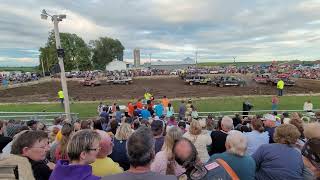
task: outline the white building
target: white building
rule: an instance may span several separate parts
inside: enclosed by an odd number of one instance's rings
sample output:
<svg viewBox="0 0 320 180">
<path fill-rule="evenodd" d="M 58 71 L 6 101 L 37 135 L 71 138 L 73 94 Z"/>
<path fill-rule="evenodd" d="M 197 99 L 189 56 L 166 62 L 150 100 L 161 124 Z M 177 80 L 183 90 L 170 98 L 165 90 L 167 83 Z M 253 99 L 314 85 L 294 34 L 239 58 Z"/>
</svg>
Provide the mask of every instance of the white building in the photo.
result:
<svg viewBox="0 0 320 180">
<path fill-rule="evenodd" d="M 106 71 L 117 71 L 126 70 L 127 68 L 127 64 L 125 62 L 117 60 L 113 60 L 113 61 L 106 65 Z"/>
</svg>

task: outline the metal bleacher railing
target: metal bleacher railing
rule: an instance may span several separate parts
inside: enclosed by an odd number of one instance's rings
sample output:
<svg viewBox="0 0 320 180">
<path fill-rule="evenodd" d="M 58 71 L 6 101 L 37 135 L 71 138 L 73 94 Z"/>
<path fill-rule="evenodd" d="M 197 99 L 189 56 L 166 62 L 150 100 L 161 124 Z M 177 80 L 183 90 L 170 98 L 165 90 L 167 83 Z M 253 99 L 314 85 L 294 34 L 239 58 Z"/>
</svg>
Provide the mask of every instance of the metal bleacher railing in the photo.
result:
<svg viewBox="0 0 320 180">
<path fill-rule="evenodd" d="M 61 117 L 65 118 L 66 117 L 66 113 L 62 112 L 1 112 L 0 110 L 0 119 L 3 120 L 11 120 L 9 119 L 20 120 L 24 121 L 33 120 L 40 121 L 46 124 L 51 124 L 55 117 Z M 79 113 L 71 113 L 72 120 L 77 120 L 78 118 Z"/>
</svg>

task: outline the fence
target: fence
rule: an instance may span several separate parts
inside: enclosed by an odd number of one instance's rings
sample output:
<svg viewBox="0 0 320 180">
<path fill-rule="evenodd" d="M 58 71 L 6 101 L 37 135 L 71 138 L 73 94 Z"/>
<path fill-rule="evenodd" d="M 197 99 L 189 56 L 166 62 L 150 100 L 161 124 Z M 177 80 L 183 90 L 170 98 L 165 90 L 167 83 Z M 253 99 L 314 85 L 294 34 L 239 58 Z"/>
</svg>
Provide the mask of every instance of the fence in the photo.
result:
<svg viewBox="0 0 320 180">
<path fill-rule="evenodd" d="M 59 117 L 66 118 L 66 113 L 62 112 L 0 112 L 0 119 L 5 120 L 10 120 L 10 119 L 26 121 L 30 120 L 34 120 L 43 122 L 46 124 L 53 123 L 51 122 L 55 119 L 53 118 Z M 78 117 L 79 113 L 71 113 L 71 117 L 73 121 L 74 120 L 78 119 Z"/>
</svg>

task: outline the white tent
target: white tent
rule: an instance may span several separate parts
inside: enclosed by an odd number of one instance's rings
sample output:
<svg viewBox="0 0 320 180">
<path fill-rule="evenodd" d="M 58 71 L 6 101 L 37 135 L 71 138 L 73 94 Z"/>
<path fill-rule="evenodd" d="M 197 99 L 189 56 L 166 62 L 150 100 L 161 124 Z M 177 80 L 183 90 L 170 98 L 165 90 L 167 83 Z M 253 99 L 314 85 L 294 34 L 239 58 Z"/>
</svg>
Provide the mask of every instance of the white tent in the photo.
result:
<svg viewBox="0 0 320 180">
<path fill-rule="evenodd" d="M 114 60 L 113 61 L 106 65 L 106 71 L 117 71 L 115 70 L 119 71 L 128 69 L 126 67 L 126 63 L 122 61 Z"/>
</svg>

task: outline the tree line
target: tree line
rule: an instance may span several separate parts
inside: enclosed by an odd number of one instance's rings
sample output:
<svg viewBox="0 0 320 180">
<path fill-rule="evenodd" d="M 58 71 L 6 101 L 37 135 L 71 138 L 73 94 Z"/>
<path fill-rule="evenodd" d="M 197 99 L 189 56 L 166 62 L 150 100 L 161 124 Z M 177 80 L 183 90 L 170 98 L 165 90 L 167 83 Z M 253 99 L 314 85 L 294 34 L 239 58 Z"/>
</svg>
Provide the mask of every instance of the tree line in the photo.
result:
<svg viewBox="0 0 320 180">
<path fill-rule="evenodd" d="M 75 34 L 67 33 L 60 33 L 61 45 L 64 50 L 64 62 L 65 70 L 68 71 L 76 70 L 85 71 L 96 69 L 100 70 L 104 70 L 106 65 L 114 59 L 123 60 L 123 55 L 124 47 L 118 39 L 114 39 L 107 37 L 101 37 L 96 40 L 91 40 L 87 45 L 82 38 Z M 47 42 L 45 47 L 40 47 L 39 52 L 40 50 L 39 60 L 40 62 L 39 69 L 42 69 L 42 63 L 46 72 L 52 71 L 56 67 L 58 66 L 58 60 L 57 55 L 56 44 L 54 35 L 54 31 L 50 31 Z"/>
</svg>

